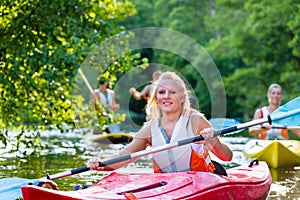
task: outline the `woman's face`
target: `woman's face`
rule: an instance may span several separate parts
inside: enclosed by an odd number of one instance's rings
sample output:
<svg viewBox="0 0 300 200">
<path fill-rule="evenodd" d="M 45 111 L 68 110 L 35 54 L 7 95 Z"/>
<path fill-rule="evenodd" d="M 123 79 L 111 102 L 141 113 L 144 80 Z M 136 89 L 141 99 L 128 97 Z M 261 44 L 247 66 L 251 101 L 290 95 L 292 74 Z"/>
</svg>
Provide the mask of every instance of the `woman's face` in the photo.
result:
<svg viewBox="0 0 300 200">
<path fill-rule="evenodd" d="M 160 82 L 157 88 L 157 91 L 156 96 L 158 105 L 162 112 L 167 113 L 179 111 L 181 110 L 182 103 L 183 103 L 185 99 L 185 95 L 183 94 L 183 90 L 179 87 L 178 83 L 174 80 L 169 79 L 165 79 Z"/>
<path fill-rule="evenodd" d="M 282 97 L 282 93 L 280 88 L 275 87 L 273 88 L 272 88 L 268 94 L 268 99 L 270 104 L 274 104 L 279 105 Z"/>
</svg>

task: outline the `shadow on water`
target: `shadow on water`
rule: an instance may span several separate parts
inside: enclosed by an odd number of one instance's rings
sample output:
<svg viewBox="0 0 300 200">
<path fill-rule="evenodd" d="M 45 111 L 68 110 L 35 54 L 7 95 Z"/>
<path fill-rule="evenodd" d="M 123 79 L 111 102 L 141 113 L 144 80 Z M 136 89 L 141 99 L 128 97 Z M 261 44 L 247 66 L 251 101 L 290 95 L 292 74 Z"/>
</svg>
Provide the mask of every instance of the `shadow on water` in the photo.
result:
<svg viewBox="0 0 300 200">
<path fill-rule="evenodd" d="M 57 134 L 50 134 L 42 136 L 42 141 L 49 146 L 49 148 L 33 154 L 28 150 L 24 149 L 23 154 L 19 154 L 0 148 L 0 178 L 15 177 L 30 179 L 34 179 L 44 177 L 48 174 L 54 174 L 67 171 L 76 168 L 84 166 L 87 160 L 92 157 L 98 157 L 104 159 L 124 148 L 124 144 L 101 144 L 86 140 L 79 134 L 71 134 L 67 135 Z M 273 180 L 268 199 L 274 200 L 283 199 L 300 199 L 300 167 L 289 167 L 291 168 L 270 169 Z M 55 181 L 60 190 L 73 190 L 78 184 L 91 185 L 109 173 L 90 171 L 75 175 L 71 177 L 66 177 Z M 220 162 L 225 168 L 229 168 L 243 164 L 247 164 L 252 160 L 245 157 L 243 153 L 244 144 L 250 139 L 245 137 L 229 137 L 227 136 L 222 138 L 232 149 L 234 153 L 234 157 L 231 163 Z M 139 159 L 135 162 L 126 167 L 121 169 L 126 172 L 146 171 L 151 169 L 151 156 L 146 156 Z"/>
</svg>

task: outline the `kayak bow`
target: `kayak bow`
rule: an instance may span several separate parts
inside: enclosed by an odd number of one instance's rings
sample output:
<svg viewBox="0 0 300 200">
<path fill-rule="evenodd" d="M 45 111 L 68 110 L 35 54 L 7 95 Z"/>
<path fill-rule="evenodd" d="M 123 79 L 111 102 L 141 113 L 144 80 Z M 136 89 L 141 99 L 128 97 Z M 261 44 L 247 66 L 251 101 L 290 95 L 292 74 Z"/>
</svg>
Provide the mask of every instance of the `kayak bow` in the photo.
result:
<svg viewBox="0 0 300 200">
<path fill-rule="evenodd" d="M 254 139 L 247 142 L 244 148 L 244 153 L 247 157 L 256 158 L 260 160 L 266 161 L 269 166 L 273 168 L 285 167 L 290 166 L 295 166 L 300 165 L 300 141 L 294 140 L 258 140 Z"/>
</svg>

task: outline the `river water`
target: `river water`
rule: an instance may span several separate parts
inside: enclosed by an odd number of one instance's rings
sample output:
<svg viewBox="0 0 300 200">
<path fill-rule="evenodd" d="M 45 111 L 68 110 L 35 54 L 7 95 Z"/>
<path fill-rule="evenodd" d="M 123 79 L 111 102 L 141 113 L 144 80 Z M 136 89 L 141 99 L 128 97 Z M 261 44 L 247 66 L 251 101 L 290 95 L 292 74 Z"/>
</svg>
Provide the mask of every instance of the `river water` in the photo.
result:
<svg viewBox="0 0 300 200">
<path fill-rule="evenodd" d="M 51 175 L 84 166 L 87 160 L 94 156 L 104 158 L 124 148 L 124 144 L 101 144 L 89 141 L 79 133 L 73 133 L 61 134 L 54 131 L 42 133 L 42 142 L 48 146 L 48 148 L 36 153 L 29 149 L 24 149 L 18 153 L 12 152 L 2 146 L 0 149 L 0 178 L 15 177 L 30 179 L 45 177 L 47 173 Z M 273 180 L 269 194 L 267 199 L 274 200 L 285 199 L 300 200 L 300 166 L 294 167 L 275 169 L 270 169 Z M 91 171 L 56 180 L 56 182 L 60 190 L 73 190 L 75 186 L 81 184 L 86 185 L 90 185 L 108 174 L 106 173 Z M 243 151 L 244 144 L 251 138 L 241 137 L 234 137 L 222 136 L 222 138 L 232 149 L 234 153 L 233 161 L 229 163 L 223 163 L 219 161 L 225 168 L 228 168 L 248 163 L 252 160 L 245 157 Z M 128 172 L 147 171 L 151 169 L 151 156 L 146 156 L 129 165 L 119 170 L 122 172 Z"/>
</svg>

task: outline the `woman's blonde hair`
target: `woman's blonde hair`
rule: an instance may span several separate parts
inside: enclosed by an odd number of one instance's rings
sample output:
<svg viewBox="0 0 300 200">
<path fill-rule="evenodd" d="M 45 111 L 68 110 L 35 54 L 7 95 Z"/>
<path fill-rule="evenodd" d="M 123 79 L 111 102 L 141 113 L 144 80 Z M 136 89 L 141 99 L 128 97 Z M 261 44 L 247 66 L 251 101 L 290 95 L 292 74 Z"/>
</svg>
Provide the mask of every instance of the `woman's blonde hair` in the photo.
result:
<svg viewBox="0 0 300 200">
<path fill-rule="evenodd" d="M 174 72 L 166 71 L 161 74 L 158 80 L 153 83 L 154 85 L 154 89 L 148 102 L 146 108 L 147 119 L 150 120 L 152 120 L 161 116 L 161 112 L 158 106 L 157 101 L 157 97 L 156 97 L 158 85 L 164 80 L 168 79 L 170 80 L 174 80 L 182 91 L 185 96 L 184 102 L 183 103 L 182 110 L 185 109 L 190 109 L 189 95 L 187 94 L 189 93 L 185 84 L 183 80 Z"/>
<path fill-rule="evenodd" d="M 276 83 L 274 83 L 270 85 L 268 89 L 268 93 L 270 93 L 273 88 L 277 88 L 281 90 L 282 92 L 282 87 L 278 84 Z"/>
</svg>

